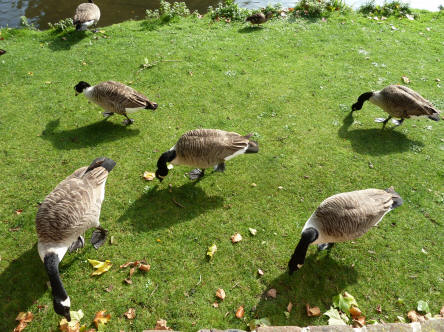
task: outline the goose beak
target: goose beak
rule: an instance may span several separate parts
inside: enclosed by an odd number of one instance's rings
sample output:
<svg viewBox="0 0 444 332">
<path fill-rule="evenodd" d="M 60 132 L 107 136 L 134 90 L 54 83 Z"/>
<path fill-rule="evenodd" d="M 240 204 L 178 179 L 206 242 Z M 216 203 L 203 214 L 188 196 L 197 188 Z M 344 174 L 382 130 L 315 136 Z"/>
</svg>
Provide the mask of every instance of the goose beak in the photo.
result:
<svg viewBox="0 0 444 332">
<path fill-rule="evenodd" d="M 70 312 L 69 312 L 64 315 L 64 316 L 69 323 L 71 320 Z"/>
</svg>

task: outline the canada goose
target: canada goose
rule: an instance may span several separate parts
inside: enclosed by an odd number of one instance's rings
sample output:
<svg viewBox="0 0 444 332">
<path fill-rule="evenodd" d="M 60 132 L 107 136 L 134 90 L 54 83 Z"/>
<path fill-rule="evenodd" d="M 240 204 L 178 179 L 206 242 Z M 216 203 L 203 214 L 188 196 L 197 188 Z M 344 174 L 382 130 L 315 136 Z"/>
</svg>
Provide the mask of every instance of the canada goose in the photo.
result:
<svg viewBox="0 0 444 332">
<path fill-rule="evenodd" d="M 127 113 L 132 113 L 142 109 L 150 109 L 155 110 L 158 106 L 155 102 L 151 102 L 147 97 L 130 87 L 115 81 L 106 81 L 93 86 L 81 80 L 74 88 L 76 91 L 76 96 L 83 92 L 86 97 L 91 101 L 97 104 L 106 111 L 101 114 L 106 118 L 116 113 L 121 114 L 127 118 L 122 122 L 125 124 L 131 124 L 135 121 L 128 117 Z"/>
<path fill-rule="evenodd" d="M 318 249 L 323 250 L 329 248 L 336 242 L 341 242 L 354 239 L 359 237 L 366 233 L 370 228 L 377 225 L 382 219 L 386 213 L 399 206 L 402 205 L 403 201 L 399 194 L 394 191 L 393 186 L 385 190 L 375 189 L 368 189 L 336 194 L 324 200 L 310 217 L 303 227 L 300 240 L 288 264 L 290 276 L 295 271 L 302 267 L 304 263 L 307 250 L 310 244 L 318 244 Z"/>
<path fill-rule="evenodd" d="M 405 118 L 409 118 L 412 116 L 428 116 L 428 118 L 435 121 L 439 121 L 440 117 L 439 116 L 440 111 L 434 107 L 431 103 L 416 92 L 409 88 L 401 85 L 390 85 L 379 91 L 371 92 L 367 92 L 360 95 L 356 103 L 352 105 L 352 112 L 362 109 L 363 103 L 367 100 L 383 109 L 383 110 L 389 114 L 388 119 L 380 118 L 375 119 L 375 122 L 383 122 L 383 129 L 387 122 L 393 117 L 402 118 L 399 120 L 391 120 L 397 126 L 401 125 Z"/>
<path fill-rule="evenodd" d="M 248 140 L 253 135 L 251 134 L 244 136 L 234 132 L 229 132 L 216 129 L 196 129 L 186 133 L 180 137 L 176 144 L 168 151 L 162 154 L 157 163 L 156 177 L 161 181 L 167 176 L 168 172 L 167 161 L 174 165 L 185 165 L 197 168 L 189 173 L 189 179 L 194 180 L 202 177 L 206 168 L 215 166 L 213 170 L 223 172 L 225 169 L 225 162 L 238 155 L 245 153 L 258 153 L 258 142 Z"/>
<path fill-rule="evenodd" d="M 95 159 L 88 167 L 81 167 L 61 182 L 57 186 L 45 199 L 38 209 L 36 220 L 36 227 L 38 238 L 38 249 L 39 255 L 45 266 L 51 284 L 54 310 L 58 314 L 63 316 L 70 322 L 70 299 L 61 280 L 58 267 L 67 250 L 73 251 L 84 246 L 84 240 L 82 234 L 88 229 L 92 227 L 96 228 L 91 238 L 91 242 L 96 249 L 104 243 L 107 231 L 100 226 L 99 220 L 101 208 L 105 192 L 105 184 L 109 173 L 116 164 L 113 160 L 104 157 Z"/>
<path fill-rule="evenodd" d="M 85 31 L 89 27 L 93 25 L 97 25 L 100 18 L 100 10 L 97 5 L 93 3 L 93 0 L 88 0 L 89 3 L 83 3 L 79 5 L 76 9 L 73 21 L 77 31 Z"/>
<path fill-rule="evenodd" d="M 273 14 L 274 13 L 268 12 L 264 15 L 264 13 L 260 12 L 257 13 L 255 13 L 246 18 L 246 22 L 250 22 L 253 26 L 255 24 L 257 25 L 262 24 L 266 22 L 270 19 L 272 18 Z"/>
</svg>

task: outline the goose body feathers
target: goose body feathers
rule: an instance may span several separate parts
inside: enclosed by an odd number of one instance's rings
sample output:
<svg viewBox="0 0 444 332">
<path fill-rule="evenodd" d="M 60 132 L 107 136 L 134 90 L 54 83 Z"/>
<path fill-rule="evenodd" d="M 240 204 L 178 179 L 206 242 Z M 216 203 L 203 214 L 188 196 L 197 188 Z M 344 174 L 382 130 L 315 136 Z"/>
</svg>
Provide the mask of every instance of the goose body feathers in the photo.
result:
<svg viewBox="0 0 444 332">
<path fill-rule="evenodd" d="M 290 274 L 297 270 L 303 265 L 309 244 L 330 244 L 354 239 L 363 235 L 373 227 L 379 223 L 386 213 L 403 204 L 402 197 L 391 188 L 385 190 L 375 189 L 368 189 L 336 194 L 324 200 L 318 207 L 305 224 L 302 231 L 300 240 L 293 254 L 289 263 L 289 268 Z"/>
<path fill-rule="evenodd" d="M 88 3 L 83 3 L 79 5 L 76 9 L 74 17 L 73 22 L 76 27 L 76 30 L 83 31 L 89 27 L 98 23 L 101 14 L 98 6 L 91 1 Z"/>
<path fill-rule="evenodd" d="M 246 22 L 250 22 L 252 24 L 262 24 L 266 22 L 272 17 L 272 13 L 270 12 L 269 12 L 265 15 L 264 13 L 260 12 L 259 12 L 251 15 L 246 18 Z"/>
<path fill-rule="evenodd" d="M 157 175 L 161 171 L 166 171 L 167 174 L 166 161 L 174 165 L 184 165 L 204 169 L 215 166 L 220 165 L 238 155 L 245 153 L 253 153 L 258 152 L 258 144 L 254 141 L 249 140 L 250 135 L 243 136 L 234 132 L 229 132 L 217 129 L 197 129 L 188 132 L 181 136 L 177 142 L 170 150 L 166 152 L 159 158 Z M 162 176 L 167 176 L 162 172 Z"/>
</svg>

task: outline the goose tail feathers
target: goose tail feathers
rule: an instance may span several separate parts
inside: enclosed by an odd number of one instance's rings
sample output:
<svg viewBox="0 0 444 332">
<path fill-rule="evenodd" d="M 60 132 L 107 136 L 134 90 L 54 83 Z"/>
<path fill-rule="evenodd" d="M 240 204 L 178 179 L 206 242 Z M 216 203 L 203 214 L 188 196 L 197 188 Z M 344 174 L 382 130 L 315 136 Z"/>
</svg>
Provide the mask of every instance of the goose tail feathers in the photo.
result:
<svg viewBox="0 0 444 332">
<path fill-rule="evenodd" d="M 391 209 L 394 209 L 402 205 L 403 204 L 403 200 L 401 196 L 394 190 L 393 186 L 390 186 L 392 187 L 386 189 L 385 191 L 388 193 L 392 194 L 392 198 L 393 202 Z"/>
<path fill-rule="evenodd" d="M 250 140 L 248 144 L 247 151 L 246 149 L 245 153 L 258 153 L 259 149 L 258 143 L 256 141 L 252 141 Z"/>
</svg>

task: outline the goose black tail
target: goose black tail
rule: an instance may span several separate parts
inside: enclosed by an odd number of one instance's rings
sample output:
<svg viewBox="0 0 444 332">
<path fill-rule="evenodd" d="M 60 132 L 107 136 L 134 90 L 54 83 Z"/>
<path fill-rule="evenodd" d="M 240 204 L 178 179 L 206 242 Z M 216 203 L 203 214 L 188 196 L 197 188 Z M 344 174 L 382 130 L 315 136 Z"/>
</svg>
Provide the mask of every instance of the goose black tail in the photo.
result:
<svg viewBox="0 0 444 332">
<path fill-rule="evenodd" d="M 403 204 L 403 200 L 401 196 L 394 190 L 393 186 L 390 186 L 392 187 L 386 189 L 385 191 L 388 193 L 392 194 L 393 203 L 391 208 L 394 209 L 402 205 Z"/>
<path fill-rule="evenodd" d="M 247 150 L 246 149 L 245 153 L 258 153 L 259 149 L 258 143 L 255 141 L 251 141 L 250 139 Z"/>
<path fill-rule="evenodd" d="M 85 172 L 85 174 L 90 171 L 98 167 L 103 167 L 109 172 L 113 169 L 116 164 L 117 163 L 113 160 L 109 158 L 103 157 L 98 157 L 100 158 L 96 158 L 89 166 Z"/>
</svg>

